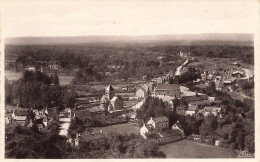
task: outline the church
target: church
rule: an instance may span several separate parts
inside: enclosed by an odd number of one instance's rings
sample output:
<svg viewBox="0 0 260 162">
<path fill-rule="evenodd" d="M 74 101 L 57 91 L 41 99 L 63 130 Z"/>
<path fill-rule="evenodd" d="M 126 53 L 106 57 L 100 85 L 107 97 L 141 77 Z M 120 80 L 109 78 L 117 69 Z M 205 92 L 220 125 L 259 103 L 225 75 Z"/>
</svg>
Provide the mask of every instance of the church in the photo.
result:
<svg viewBox="0 0 260 162">
<path fill-rule="evenodd" d="M 101 101 L 100 108 L 108 112 L 112 112 L 114 111 L 123 109 L 123 101 L 121 97 L 122 96 L 115 96 L 115 89 L 110 85 L 105 89 L 105 93 L 102 97 L 100 101 Z"/>
</svg>

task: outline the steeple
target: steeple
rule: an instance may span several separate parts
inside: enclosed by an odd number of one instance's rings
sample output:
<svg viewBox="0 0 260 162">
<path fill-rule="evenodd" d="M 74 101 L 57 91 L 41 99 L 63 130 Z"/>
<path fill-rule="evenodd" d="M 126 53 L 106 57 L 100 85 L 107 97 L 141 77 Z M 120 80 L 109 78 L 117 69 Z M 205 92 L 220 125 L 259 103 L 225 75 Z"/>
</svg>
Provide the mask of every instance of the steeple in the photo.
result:
<svg viewBox="0 0 260 162">
<path fill-rule="evenodd" d="M 113 99 L 111 98 L 114 97 L 114 88 L 109 84 L 107 88 L 105 90 L 105 95 L 109 100 Z"/>
</svg>

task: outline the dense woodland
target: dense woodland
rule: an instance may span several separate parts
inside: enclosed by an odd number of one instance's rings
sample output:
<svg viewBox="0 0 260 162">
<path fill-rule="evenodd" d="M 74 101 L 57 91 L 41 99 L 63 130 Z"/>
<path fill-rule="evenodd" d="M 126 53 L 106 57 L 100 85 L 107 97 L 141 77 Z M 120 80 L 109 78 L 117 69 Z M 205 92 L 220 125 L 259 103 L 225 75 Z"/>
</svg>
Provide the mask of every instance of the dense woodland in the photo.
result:
<svg viewBox="0 0 260 162">
<path fill-rule="evenodd" d="M 20 107 L 29 108 L 33 108 L 58 107 L 62 107 L 60 108 L 69 107 L 74 107 L 76 100 L 77 93 L 65 86 L 59 86 L 59 79 L 56 74 L 49 76 L 39 71 L 33 72 L 25 71 L 22 78 L 16 81 L 9 82 L 6 78 L 5 91 L 5 95 L 6 101 L 5 99 L 6 104 L 15 106 L 20 104 Z"/>
</svg>

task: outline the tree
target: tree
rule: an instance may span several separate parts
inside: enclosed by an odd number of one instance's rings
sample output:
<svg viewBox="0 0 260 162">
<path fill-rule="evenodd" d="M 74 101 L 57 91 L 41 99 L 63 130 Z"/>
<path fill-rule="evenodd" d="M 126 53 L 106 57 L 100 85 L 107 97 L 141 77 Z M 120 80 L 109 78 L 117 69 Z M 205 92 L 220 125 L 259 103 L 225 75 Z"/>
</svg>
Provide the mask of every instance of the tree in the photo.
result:
<svg viewBox="0 0 260 162">
<path fill-rule="evenodd" d="M 205 117 L 200 127 L 200 134 L 203 136 L 207 136 L 211 134 L 217 129 L 218 125 L 217 119 L 215 118 L 213 114 L 209 114 L 209 115 Z"/>
<path fill-rule="evenodd" d="M 54 86 L 55 85 L 59 85 L 59 80 L 57 72 L 55 72 L 53 79 Z"/>
</svg>

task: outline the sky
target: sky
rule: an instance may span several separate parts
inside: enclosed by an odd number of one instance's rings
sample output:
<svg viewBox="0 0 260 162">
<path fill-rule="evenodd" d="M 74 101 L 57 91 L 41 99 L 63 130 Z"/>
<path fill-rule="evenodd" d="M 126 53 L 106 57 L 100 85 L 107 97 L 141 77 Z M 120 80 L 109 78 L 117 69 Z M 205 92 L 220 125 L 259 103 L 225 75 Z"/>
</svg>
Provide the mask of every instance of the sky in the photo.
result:
<svg viewBox="0 0 260 162">
<path fill-rule="evenodd" d="M 258 5 L 257 1 L 245 0 L 228 0 L 230 1 L 214 0 L 209 1 L 203 0 L 195 0 L 191 1 L 185 0 L 180 1 L 176 0 L 126 0 L 122 1 L 116 0 L 99 0 L 95 1 L 69 0 L 53 0 L 49 1 L 35 0 L 25 0 L 13 1 L 1 0 L 2 13 L 3 35 L 7 37 L 36 36 L 76 36 L 99 35 L 132 35 L 136 36 L 141 35 L 182 34 L 217 33 L 254 33 L 256 25 L 258 10 Z"/>
</svg>

